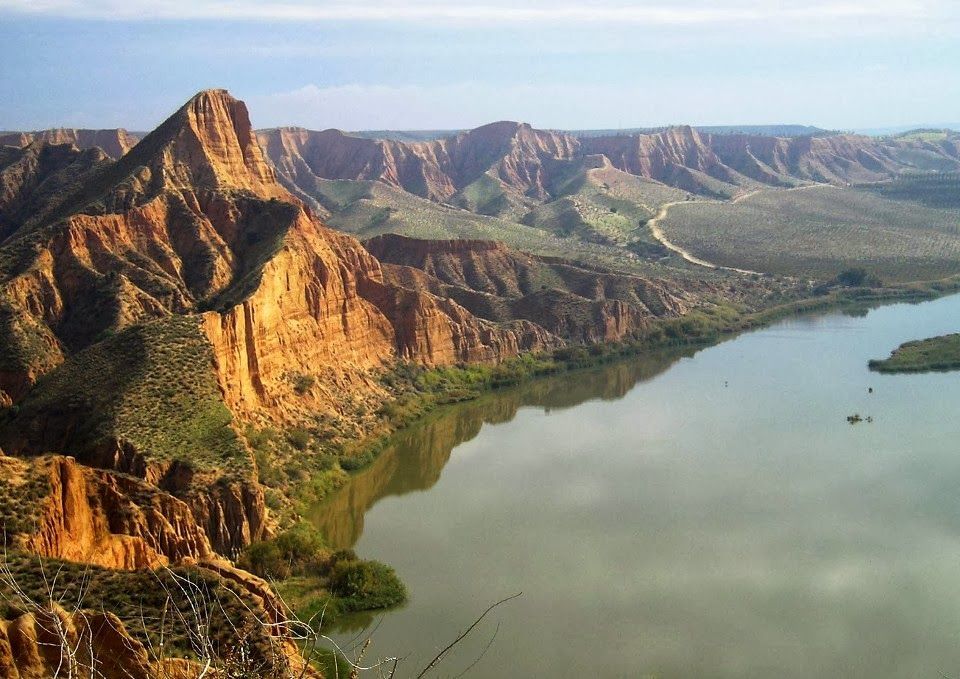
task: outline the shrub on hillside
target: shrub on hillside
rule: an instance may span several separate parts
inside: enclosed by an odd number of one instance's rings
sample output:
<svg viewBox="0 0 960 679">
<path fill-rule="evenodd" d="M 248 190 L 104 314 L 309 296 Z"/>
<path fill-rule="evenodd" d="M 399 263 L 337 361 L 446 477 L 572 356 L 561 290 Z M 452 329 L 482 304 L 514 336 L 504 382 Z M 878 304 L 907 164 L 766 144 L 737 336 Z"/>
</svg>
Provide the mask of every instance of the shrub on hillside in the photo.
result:
<svg viewBox="0 0 960 679">
<path fill-rule="evenodd" d="M 301 575 L 315 575 L 327 567 L 328 553 L 321 535 L 313 528 L 305 524 L 298 524 L 269 540 L 252 544 L 247 548 L 239 561 L 239 565 L 261 577 L 280 579 Z"/>
</svg>

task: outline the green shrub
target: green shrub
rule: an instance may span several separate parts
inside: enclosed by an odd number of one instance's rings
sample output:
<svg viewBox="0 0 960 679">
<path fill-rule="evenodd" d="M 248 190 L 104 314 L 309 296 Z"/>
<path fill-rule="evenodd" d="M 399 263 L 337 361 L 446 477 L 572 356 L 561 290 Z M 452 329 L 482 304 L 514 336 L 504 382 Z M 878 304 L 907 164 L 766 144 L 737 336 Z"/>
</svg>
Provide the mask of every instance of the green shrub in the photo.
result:
<svg viewBox="0 0 960 679">
<path fill-rule="evenodd" d="M 312 375 L 302 374 L 299 373 L 292 376 L 292 381 L 294 390 L 297 394 L 302 396 L 309 392 L 316 382 L 316 378 Z"/>
<path fill-rule="evenodd" d="M 340 609 L 346 612 L 387 608 L 401 604 L 406 600 L 407 593 L 405 587 L 392 568 L 378 561 L 365 561 L 352 559 L 345 555 L 345 558 L 339 558 L 334 561 L 330 577 L 330 592 L 337 597 Z"/>
<path fill-rule="evenodd" d="M 326 569 L 328 554 L 322 537 L 316 529 L 304 523 L 300 523 L 269 540 L 252 544 L 244 552 L 239 561 L 240 566 L 262 577 L 282 579 L 300 575 L 315 575 Z"/>
<path fill-rule="evenodd" d="M 287 432 L 286 437 L 288 442 L 295 448 L 300 451 L 305 450 L 309 445 L 312 438 L 310 432 L 302 428 L 293 428 Z"/>
<path fill-rule="evenodd" d="M 855 267 L 841 271 L 836 277 L 836 282 L 847 287 L 876 287 L 882 284 L 879 278 L 871 274 L 864 268 Z"/>
</svg>

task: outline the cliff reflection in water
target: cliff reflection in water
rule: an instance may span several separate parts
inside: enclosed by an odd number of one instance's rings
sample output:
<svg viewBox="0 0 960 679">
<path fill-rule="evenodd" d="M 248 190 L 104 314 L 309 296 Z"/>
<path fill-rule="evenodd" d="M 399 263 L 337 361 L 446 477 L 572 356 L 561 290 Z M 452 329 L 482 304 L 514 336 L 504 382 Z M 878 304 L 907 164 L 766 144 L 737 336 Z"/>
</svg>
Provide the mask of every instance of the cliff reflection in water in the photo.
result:
<svg viewBox="0 0 960 679">
<path fill-rule="evenodd" d="M 356 544 L 362 535 L 364 514 L 382 498 L 430 489 L 437 482 L 455 447 L 476 437 L 485 423 L 494 424 L 511 421 L 521 407 L 541 407 L 548 411 L 573 407 L 592 399 L 615 400 L 622 398 L 639 382 L 650 379 L 663 372 L 681 358 L 695 353 L 696 349 L 687 347 L 658 352 L 605 366 L 532 381 L 514 388 L 491 392 L 476 400 L 438 410 L 419 423 L 398 433 L 371 465 L 354 476 L 349 483 L 330 498 L 312 509 L 307 517 L 323 532 L 331 548 L 349 548 Z"/>
</svg>

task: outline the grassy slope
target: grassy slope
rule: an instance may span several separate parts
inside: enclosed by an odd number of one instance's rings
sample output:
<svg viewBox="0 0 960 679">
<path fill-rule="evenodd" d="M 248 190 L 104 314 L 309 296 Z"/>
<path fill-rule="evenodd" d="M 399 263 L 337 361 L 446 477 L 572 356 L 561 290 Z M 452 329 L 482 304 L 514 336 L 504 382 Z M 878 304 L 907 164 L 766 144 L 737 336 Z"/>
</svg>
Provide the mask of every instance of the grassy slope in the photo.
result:
<svg viewBox="0 0 960 679">
<path fill-rule="evenodd" d="M 889 358 L 881 360 L 873 360 L 869 361 L 869 367 L 880 372 L 916 372 L 950 370 L 960 369 L 960 334 L 951 334 L 927 339 L 907 342 L 894 350 Z"/>
<path fill-rule="evenodd" d="M 527 211 L 518 195 L 511 195 L 495 177 L 485 173 L 451 197 L 449 203 L 481 215 L 500 217 L 510 219 Z"/>
<path fill-rule="evenodd" d="M 561 197 L 535 209 L 524 218 L 524 223 L 565 237 L 570 236 L 580 240 L 622 246 L 639 253 L 665 255 L 650 248 L 655 245 L 644 225 L 664 203 L 685 199 L 686 192 L 608 167 L 585 170 L 577 173 L 555 189 Z"/>
<path fill-rule="evenodd" d="M 543 229 L 499 218 L 486 216 L 429 201 L 378 182 L 320 181 L 316 191 L 332 214 L 325 222 L 332 227 L 365 239 L 390 232 L 417 238 L 436 239 L 466 238 L 471 239 L 499 240 L 516 250 L 592 263 L 643 275 L 676 278 L 703 277 L 705 273 L 673 260 L 668 261 L 669 266 L 646 260 L 614 245 L 586 242 L 577 238 L 557 236 Z"/>
<path fill-rule="evenodd" d="M 78 353 L 41 380 L 12 416 L 9 429 L 29 432 L 38 424 L 45 426 L 49 421 L 69 423 L 71 450 L 77 453 L 93 449 L 99 443 L 112 439 L 129 442 L 150 461 L 163 462 L 175 460 L 188 461 L 196 471 L 209 471 L 228 476 L 246 476 L 252 471 L 248 454 L 231 427 L 232 416 L 221 399 L 213 367 L 213 355 L 195 317 L 176 316 L 129 328 Z"/>
<path fill-rule="evenodd" d="M 886 198 L 911 201 L 934 208 L 960 209 L 960 172 L 944 172 L 942 173 L 914 173 L 902 175 L 894 180 L 867 185 L 860 187 Z"/>
<path fill-rule="evenodd" d="M 818 277 L 828 277 L 849 266 L 860 266 L 888 281 L 932 280 L 960 272 L 960 217 L 956 212 L 929 208 L 908 202 L 890 200 L 859 190 L 817 187 L 796 191 L 764 191 L 735 203 L 693 203 L 674 206 L 662 225 L 669 239 L 713 263 L 778 273 Z"/>
</svg>

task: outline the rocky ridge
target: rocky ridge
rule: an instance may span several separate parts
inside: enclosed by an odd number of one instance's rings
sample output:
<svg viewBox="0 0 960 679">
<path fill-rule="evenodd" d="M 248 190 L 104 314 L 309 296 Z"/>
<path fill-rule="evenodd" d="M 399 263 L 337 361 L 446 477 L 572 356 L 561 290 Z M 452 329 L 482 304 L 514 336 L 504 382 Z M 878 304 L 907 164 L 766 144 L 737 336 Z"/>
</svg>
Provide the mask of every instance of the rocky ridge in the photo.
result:
<svg viewBox="0 0 960 679">
<path fill-rule="evenodd" d="M 567 341 L 592 343 L 618 341 L 646 328 L 653 318 L 681 317 L 705 295 L 714 292 L 707 284 L 680 284 L 617 273 L 564 260 L 514 252 L 500 243 L 492 241 L 428 241 L 386 234 L 367 241 L 364 246 L 382 263 L 386 279 L 406 288 L 427 290 L 436 295 L 452 298 L 476 316 L 493 321 L 524 319 Z"/>
<path fill-rule="evenodd" d="M 304 195 L 316 197 L 317 180 L 377 180 L 431 200 L 448 203 L 485 214 L 522 214 L 536 205 L 563 196 L 562 183 L 577 168 L 608 162 L 616 169 L 699 195 L 727 195 L 751 186 L 789 186 L 805 182 L 841 184 L 885 180 L 904 170 L 960 168 L 960 138 L 953 137 L 941 142 L 876 138 L 851 134 L 787 137 L 746 134 L 709 134 L 684 125 L 657 132 L 579 137 L 569 133 L 538 130 L 522 123 L 498 122 L 447 138 L 417 143 L 354 137 L 337 130 L 313 131 L 297 128 L 282 128 L 258 131 L 258 139 L 286 185 Z"/>
<path fill-rule="evenodd" d="M 98 148 L 112 159 L 118 159 L 136 145 L 139 140 L 138 136 L 123 129 L 91 129 L 58 128 L 28 132 L 0 132 L 0 147 L 5 146 L 25 147 L 36 142 L 54 145 L 68 144 L 82 150 Z"/>
</svg>

